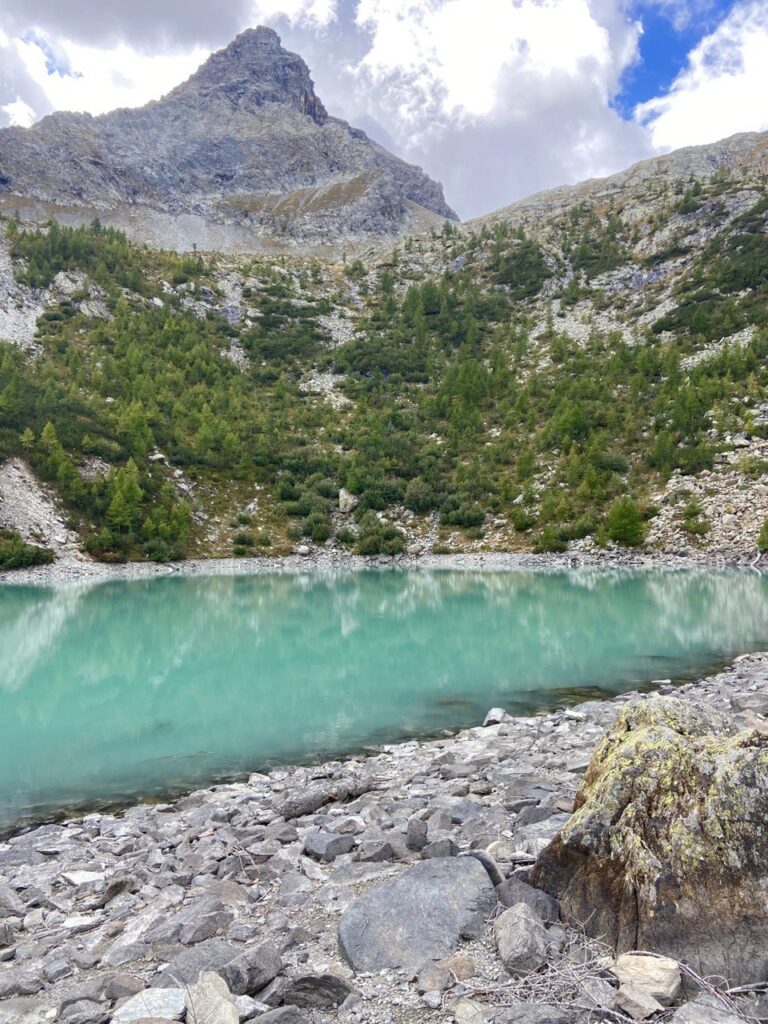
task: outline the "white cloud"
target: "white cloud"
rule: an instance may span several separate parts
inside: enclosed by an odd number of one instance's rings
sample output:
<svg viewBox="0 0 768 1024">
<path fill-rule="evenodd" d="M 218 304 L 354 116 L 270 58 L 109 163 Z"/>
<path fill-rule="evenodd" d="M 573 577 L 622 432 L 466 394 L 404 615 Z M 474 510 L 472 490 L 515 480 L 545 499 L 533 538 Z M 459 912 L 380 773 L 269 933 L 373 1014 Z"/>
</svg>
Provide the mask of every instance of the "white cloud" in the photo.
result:
<svg viewBox="0 0 768 1024">
<path fill-rule="evenodd" d="M 636 119 L 649 130 L 653 145 L 661 150 L 716 141 L 737 132 L 768 129 L 768 0 L 757 0 L 736 6 L 713 32 L 705 37 L 689 54 L 687 67 L 680 73 L 667 94 L 639 105 L 635 112 Z"/>
<path fill-rule="evenodd" d="M 48 101 L 50 108 L 101 113 L 122 106 L 137 106 L 163 94 L 191 74 L 207 56 L 207 50 L 197 49 L 185 54 L 170 54 L 159 58 L 140 53 L 125 44 L 109 49 L 83 45 L 64 39 L 56 40 L 56 53 L 66 70 L 49 70 L 46 52 L 36 41 L 16 39 L 15 46 L 31 81 L 38 86 Z"/>
<path fill-rule="evenodd" d="M 8 123 L 12 126 L 17 126 L 28 127 L 33 124 L 36 118 L 34 109 L 26 103 L 20 98 L 1 106 L 0 109 L 8 116 Z"/>
<path fill-rule="evenodd" d="M 502 94 L 499 83 L 504 72 L 545 79 L 555 77 L 562 81 L 591 79 L 606 102 L 623 67 L 618 67 L 607 29 L 594 17 L 586 0 L 483 0 L 448 0 L 440 5 L 432 0 L 412 0 L 404 4 L 395 0 L 360 0 L 356 17 L 357 23 L 371 33 L 371 46 L 360 67 L 377 83 L 391 76 L 406 76 L 411 86 L 428 99 L 439 93 L 443 112 L 482 117 L 493 115 L 499 105 L 507 105 L 511 96 Z M 524 97 L 512 97 L 513 104 L 522 111 L 525 106 Z M 413 110 L 404 112 L 414 114 L 421 108 L 421 97 L 414 97 Z M 618 62 L 626 62 L 627 53 Z"/>
<path fill-rule="evenodd" d="M 304 19 L 322 27 L 327 26 L 336 16 L 336 0 L 254 0 L 252 7 L 252 21 L 266 22 L 280 16 L 287 17 L 290 21 L 294 22 Z"/>
</svg>

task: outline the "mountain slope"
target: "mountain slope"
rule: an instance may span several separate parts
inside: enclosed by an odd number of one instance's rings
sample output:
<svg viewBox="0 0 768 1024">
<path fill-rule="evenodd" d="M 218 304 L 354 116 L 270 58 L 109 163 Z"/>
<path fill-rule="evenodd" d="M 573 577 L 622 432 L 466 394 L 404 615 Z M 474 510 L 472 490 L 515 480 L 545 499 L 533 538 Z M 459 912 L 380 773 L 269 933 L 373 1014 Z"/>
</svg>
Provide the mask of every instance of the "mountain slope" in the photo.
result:
<svg viewBox="0 0 768 1024">
<path fill-rule="evenodd" d="M 414 166 L 405 163 L 344 122 L 329 116 L 315 90 L 303 59 L 283 49 L 275 32 L 262 27 L 244 32 L 164 98 L 139 109 L 121 109 L 102 116 L 57 112 L 29 129 L 11 128 L 0 131 L 0 197 L 6 209 L 19 208 L 37 216 L 53 211 L 64 219 L 84 220 L 98 213 L 102 220 L 128 228 L 135 238 L 168 247 L 249 250 L 270 240 L 341 244 L 343 239 L 397 234 L 420 214 L 437 222 L 455 216 L 445 202 L 441 187 Z"/>
<path fill-rule="evenodd" d="M 131 246 L 121 234 L 100 228 L 28 230 L 8 223 L 6 273 L 16 277 L 0 296 L 0 335 L 17 344 L 0 346 L 0 458 L 23 458 L 58 489 L 88 549 L 101 559 L 276 552 L 330 545 L 369 554 L 443 550 L 573 550 L 611 543 L 753 561 L 768 508 L 768 196 L 760 136 L 731 165 L 712 163 L 711 153 L 740 150 L 742 139 L 668 159 L 611 189 L 590 182 L 525 226 L 509 216 L 466 228 L 446 222 L 441 231 L 407 239 L 388 254 L 341 264 L 297 257 L 191 258 Z M 34 310 L 44 310 L 33 338 L 26 332 Z"/>
</svg>

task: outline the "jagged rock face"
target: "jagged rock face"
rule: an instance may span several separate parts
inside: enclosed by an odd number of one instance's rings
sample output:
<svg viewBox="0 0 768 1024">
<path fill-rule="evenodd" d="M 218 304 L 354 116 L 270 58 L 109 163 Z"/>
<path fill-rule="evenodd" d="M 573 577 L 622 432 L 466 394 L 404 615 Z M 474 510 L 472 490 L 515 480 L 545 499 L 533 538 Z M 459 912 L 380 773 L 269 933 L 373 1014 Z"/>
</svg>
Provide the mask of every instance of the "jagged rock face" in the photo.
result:
<svg viewBox="0 0 768 1024">
<path fill-rule="evenodd" d="M 565 916 L 583 923 L 589 935 L 604 937 L 619 951 L 646 949 L 670 955 L 706 975 L 717 975 L 739 985 L 768 975 L 768 831 L 768 736 L 759 731 L 737 731 L 730 719 L 711 710 L 691 706 L 678 699 L 658 697 L 629 704 L 597 748 L 576 799 L 574 815 L 540 856 L 531 881 L 560 899 Z"/>
<path fill-rule="evenodd" d="M 0 131 L 0 199 L 5 207 L 25 206 L 38 216 L 50 206 L 77 219 L 78 212 L 98 213 L 154 243 L 151 211 L 160 211 L 166 243 L 185 249 L 186 236 L 197 233 L 206 248 L 205 224 L 231 225 L 238 245 L 226 245 L 227 232 L 214 235 L 219 248 L 247 248 L 254 235 L 290 236 L 300 240 L 335 241 L 346 236 L 396 235 L 406 224 L 412 205 L 442 217 L 456 217 L 445 202 L 441 187 L 416 167 L 404 163 L 345 122 L 329 116 L 314 90 L 308 67 L 300 57 L 283 49 L 275 32 L 262 27 L 242 33 L 227 48 L 211 56 L 193 76 L 162 99 L 137 109 L 121 109 L 99 117 L 74 113 L 55 113 L 31 128 L 10 128 Z"/>
</svg>

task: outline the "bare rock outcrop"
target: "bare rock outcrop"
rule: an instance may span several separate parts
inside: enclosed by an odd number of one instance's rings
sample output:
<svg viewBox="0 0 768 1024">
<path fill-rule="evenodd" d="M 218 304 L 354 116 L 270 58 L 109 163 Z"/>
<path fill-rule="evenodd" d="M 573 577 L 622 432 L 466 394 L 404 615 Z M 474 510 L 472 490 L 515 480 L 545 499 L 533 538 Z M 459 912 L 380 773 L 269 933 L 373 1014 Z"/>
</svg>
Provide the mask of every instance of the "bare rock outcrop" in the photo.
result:
<svg viewBox="0 0 768 1024">
<path fill-rule="evenodd" d="M 212 55 L 192 77 L 160 100 L 136 109 L 121 109 L 102 116 L 64 112 L 54 113 L 29 129 L 14 127 L 0 131 L 0 205 L 39 218 L 53 213 L 68 221 L 89 219 L 96 214 L 146 241 L 171 246 L 249 250 L 265 237 L 319 242 L 399 234 L 416 210 L 444 218 L 456 218 L 444 200 L 442 188 L 419 168 L 403 162 L 348 123 L 330 116 L 316 93 L 307 65 L 299 56 L 283 49 L 276 32 L 263 26 L 243 32 L 228 47 Z M 163 239 L 153 237 L 160 217 Z"/>
<path fill-rule="evenodd" d="M 583 923 L 590 935 L 604 937 L 619 951 L 646 949 L 668 954 L 705 975 L 720 975 L 739 985 L 768 977 L 768 753 L 768 736 L 758 731 L 740 731 L 727 717 L 668 696 L 630 703 L 596 749 L 576 799 L 574 814 L 538 859 L 531 881 L 560 899 L 564 914 Z"/>
</svg>

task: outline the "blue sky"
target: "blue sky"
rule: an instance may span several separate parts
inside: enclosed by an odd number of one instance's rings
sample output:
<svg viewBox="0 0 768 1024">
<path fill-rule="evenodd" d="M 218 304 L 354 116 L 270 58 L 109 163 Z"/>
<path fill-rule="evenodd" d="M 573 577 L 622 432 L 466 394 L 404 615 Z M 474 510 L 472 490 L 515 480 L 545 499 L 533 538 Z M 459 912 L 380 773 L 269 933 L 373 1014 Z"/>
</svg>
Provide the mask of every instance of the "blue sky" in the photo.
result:
<svg viewBox="0 0 768 1024">
<path fill-rule="evenodd" d="M 484 213 L 539 190 L 621 170 L 636 161 L 680 146 L 706 144 L 740 131 L 768 130 L 768 0 L 377 0 L 218 0 L 215 6 L 206 0 L 80 0 L 74 5 L 55 0 L 2 0 L 0 7 L 0 123 L 27 126 L 54 110 L 84 110 L 95 115 L 120 106 L 137 106 L 164 94 L 194 71 L 212 50 L 225 46 L 240 30 L 264 23 L 278 30 L 286 47 L 301 54 L 310 66 L 319 93 L 329 112 L 365 129 L 372 137 L 443 182 L 448 200 L 464 219 Z"/>
<path fill-rule="evenodd" d="M 714 0 L 704 8 L 681 16 L 679 9 L 646 2 L 636 5 L 634 12 L 641 22 L 643 30 L 639 40 L 639 60 L 624 72 L 621 91 L 614 101 L 616 109 L 629 119 L 637 105 L 666 92 L 686 65 L 689 52 L 722 21 L 736 4 L 724 0 Z"/>
</svg>

